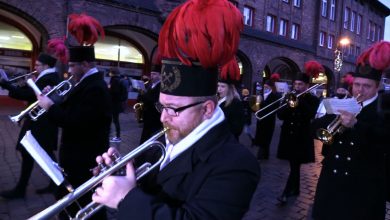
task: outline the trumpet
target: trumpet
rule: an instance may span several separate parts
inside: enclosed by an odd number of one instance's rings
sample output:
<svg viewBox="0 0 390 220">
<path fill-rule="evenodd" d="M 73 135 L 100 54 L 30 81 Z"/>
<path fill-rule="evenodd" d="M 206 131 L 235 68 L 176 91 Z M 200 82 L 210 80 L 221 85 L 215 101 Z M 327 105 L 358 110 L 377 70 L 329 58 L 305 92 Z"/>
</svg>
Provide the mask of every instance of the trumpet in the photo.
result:
<svg viewBox="0 0 390 220">
<path fill-rule="evenodd" d="M 289 105 L 290 108 L 296 108 L 298 105 L 298 98 L 302 95 L 307 93 L 323 85 L 325 85 L 325 83 L 321 83 L 312 86 L 304 91 L 298 94 L 297 95 L 295 90 L 291 91 L 293 92 L 286 93 L 280 98 L 277 100 L 264 107 L 256 112 L 255 113 L 255 117 L 260 121 L 272 114 L 280 109 L 281 109 L 287 105 Z M 275 104 L 283 101 L 285 102 L 277 108 L 268 113 L 263 116 L 259 116 L 257 115 Z"/>
<path fill-rule="evenodd" d="M 136 179 L 138 180 L 145 176 L 160 165 L 163 161 L 166 154 L 165 147 L 162 143 L 156 140 L 167 132 L 170 128 L 165 128 L 159 132 L 146 141 L 141 145 L 136 148 L 121 158 L 116 159 L 115 163 L 111 166 L 106 169 L 102 169 L 102 172 L 96 176 L 93 177 L 83 184 L 65 196 L 54 204 L 44 210 L 33 216 L 28 219 L 32 220 L 49 219 L 53 217 L 59 213 L 83 195 L 92 190 L 99 184 L 102 182 L 105 177 L 112 175 L 116 173 L 122 169 L 129 162 L 146 151 L 152 149 L 153 146 L 158 146 L 161 151 L 161 155 L 159 159 L 153 164 L 147 163 L 138 168 L 136 172 Z M 103 205 L 92 202 L 85 207 L 79 210 L 74 218 L 70 217 L 70 219 L 87 219 L 103 207 Z"/>
<path fill-rule="evenodd" d="M 39 101 L 37 101 L 29 105 L 25 110 L 21 111 L 18 115 L 13 116 L 9 116 L 9 117 L 11 121 L 16 123 L 26 116 L 29 115 L 32 120 L 35 121 L 44 113 L 47 111 L 38 105 Z M 44 95 L 50 97 L 50 96 L 55 95 L 62 97 L 64 96 L 71 90 L 73 86 L 70 80 L 71 80 L 73 76 L 70 77 L 70 78 L 61 82 L 47 93 L 47 94 Z M 40 90 L 36 87 L 35 83 L 31 83 L 29 80 L 29 85 L 35 90 Z M 41 91 L 35 91 L 39 93 Z"/>
<path fill-rule="evenodd" d="M 144 104 L 143 102 L 139 102 L 135 104 L 134 104 L 133 108 L 135 113 L 135 117 L 138 123 L 139 123 L 143 121 L 143 116 Z"/>
<path fill-rule="evenodd" d="M 344 132 L 346 128 L 346 127 L 341 124 L 342 123 L 341 116 L 339 115 L 337 115 L 335 119 L 328 125 L 326 129 L 321 128 L 316 131 L 316 137 L 323 143 L 327 145 L 331 145 L 334 141 L 334 136 L 338 133 L 340 134 Z M 357 101 L 359 102 L 357 103 L 361 105 L 360 112 L 362 108 L 362 102 Z M 356 98 L 356 100 L 360 97 L 360 93 Z M 355 115 L 356 116 L 358 113 Z"/>
</svg>

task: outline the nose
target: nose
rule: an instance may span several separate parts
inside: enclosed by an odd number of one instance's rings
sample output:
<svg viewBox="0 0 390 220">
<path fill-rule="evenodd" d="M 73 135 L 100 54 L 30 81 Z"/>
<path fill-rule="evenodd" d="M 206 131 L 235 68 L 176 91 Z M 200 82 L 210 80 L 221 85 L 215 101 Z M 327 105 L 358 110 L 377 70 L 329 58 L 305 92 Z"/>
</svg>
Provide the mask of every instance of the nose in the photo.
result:
<svg viewBox="0 0 390 220">
<path fill-rule="evenodd" d="M 169 116 L 166 112 L 164 107 L 161 111 L 160 120 L 162 123 L 166 122 L 168 120 Z"/>
</svg>

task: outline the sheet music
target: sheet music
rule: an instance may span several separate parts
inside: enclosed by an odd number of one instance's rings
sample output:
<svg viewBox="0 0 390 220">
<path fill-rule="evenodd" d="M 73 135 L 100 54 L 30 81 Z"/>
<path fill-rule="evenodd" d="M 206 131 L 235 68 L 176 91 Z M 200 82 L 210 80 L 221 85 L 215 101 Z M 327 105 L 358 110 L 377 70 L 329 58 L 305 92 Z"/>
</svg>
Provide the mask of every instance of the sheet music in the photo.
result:
<svg viewBox="0 0 390 220">
<path fill-rule="evenodd" d="M 330 98 L 328 99 L 324 99 L 323 101 L 326 111 L 327 114 L 335 114 L 340 115 L 339 110 L 343 110 L 355 114 L 359 113 L 361 109 L 361 105 L 359 104 L 355 98 L 340 99 L 336 98 Z"/>
<path fill-rule="evenodd" d="M 39 165 L 49 176 L 55 183 L 56 185 L 60 185 L 64 180 L 63 173 L 59 170 L 58 166 L 49 156 L 42 148 L 34 137 L 31 133 L 31 131 L 27 131 L 21 142 L 20 142 L 34 159 Z"/>
<path fill-rule="evenodd" d="M 145 87 L 144 82 L 141 80 L 139 80 L 131 79 L 132 86 L 134 89 L 141 90 L 145 91 L 146 90 Z"/>
<path fill-rule="evenodd" d="M 3 69 L 0 69 L 0 79 L 5 79 L 7 82 L 9 80 L 7 75 Z"/>
<path fill-rule="evenodd" d="M 285 93 L 289 92 L 289 88 L 287 83 L 285 82 L 275 82 L 276 91 L 281 93 Z"/>
</svg>

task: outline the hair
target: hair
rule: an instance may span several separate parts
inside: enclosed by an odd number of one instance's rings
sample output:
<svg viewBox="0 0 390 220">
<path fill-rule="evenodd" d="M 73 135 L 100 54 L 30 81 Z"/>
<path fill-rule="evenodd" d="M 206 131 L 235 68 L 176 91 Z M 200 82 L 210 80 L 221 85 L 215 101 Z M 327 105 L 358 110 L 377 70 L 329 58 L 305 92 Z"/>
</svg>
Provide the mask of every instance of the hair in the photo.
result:
<svg viewBox="0 0 390 220">
<path fill-rule="evenodd" d="M 225 107 L 229 106 L 232 102 L 234 98 L 238 98 L 236 99 L 241 100 L 240 96 L 237 91 L 236 87 L 232 84 L 226 84 L 228 85 L 228 89 L 226 97 L 225 106 Z"/>
</svg>

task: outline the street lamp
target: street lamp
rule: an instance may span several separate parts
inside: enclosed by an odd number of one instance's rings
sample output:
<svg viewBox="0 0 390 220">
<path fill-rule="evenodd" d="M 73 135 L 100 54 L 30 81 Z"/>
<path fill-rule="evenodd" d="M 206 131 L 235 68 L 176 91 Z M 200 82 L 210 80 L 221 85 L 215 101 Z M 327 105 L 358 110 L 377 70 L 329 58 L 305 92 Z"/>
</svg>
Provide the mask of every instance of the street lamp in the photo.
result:
<svg viewBox="0 0 390 220">
<path fill-rule="evenodd" d="M 340 77 L 340 73 L 343 63 L 343 53 L 346 46 L 350 44 L 350 40 L 347 38 L 341 38 L 337 45 L 335 52 L 334 69 L 336 73 L 337 71 L 337 87 L 339 87 Z M 339 46 L 340 47 L 341 45 L 341 50 L 340 50 Z"/>
</svg>

